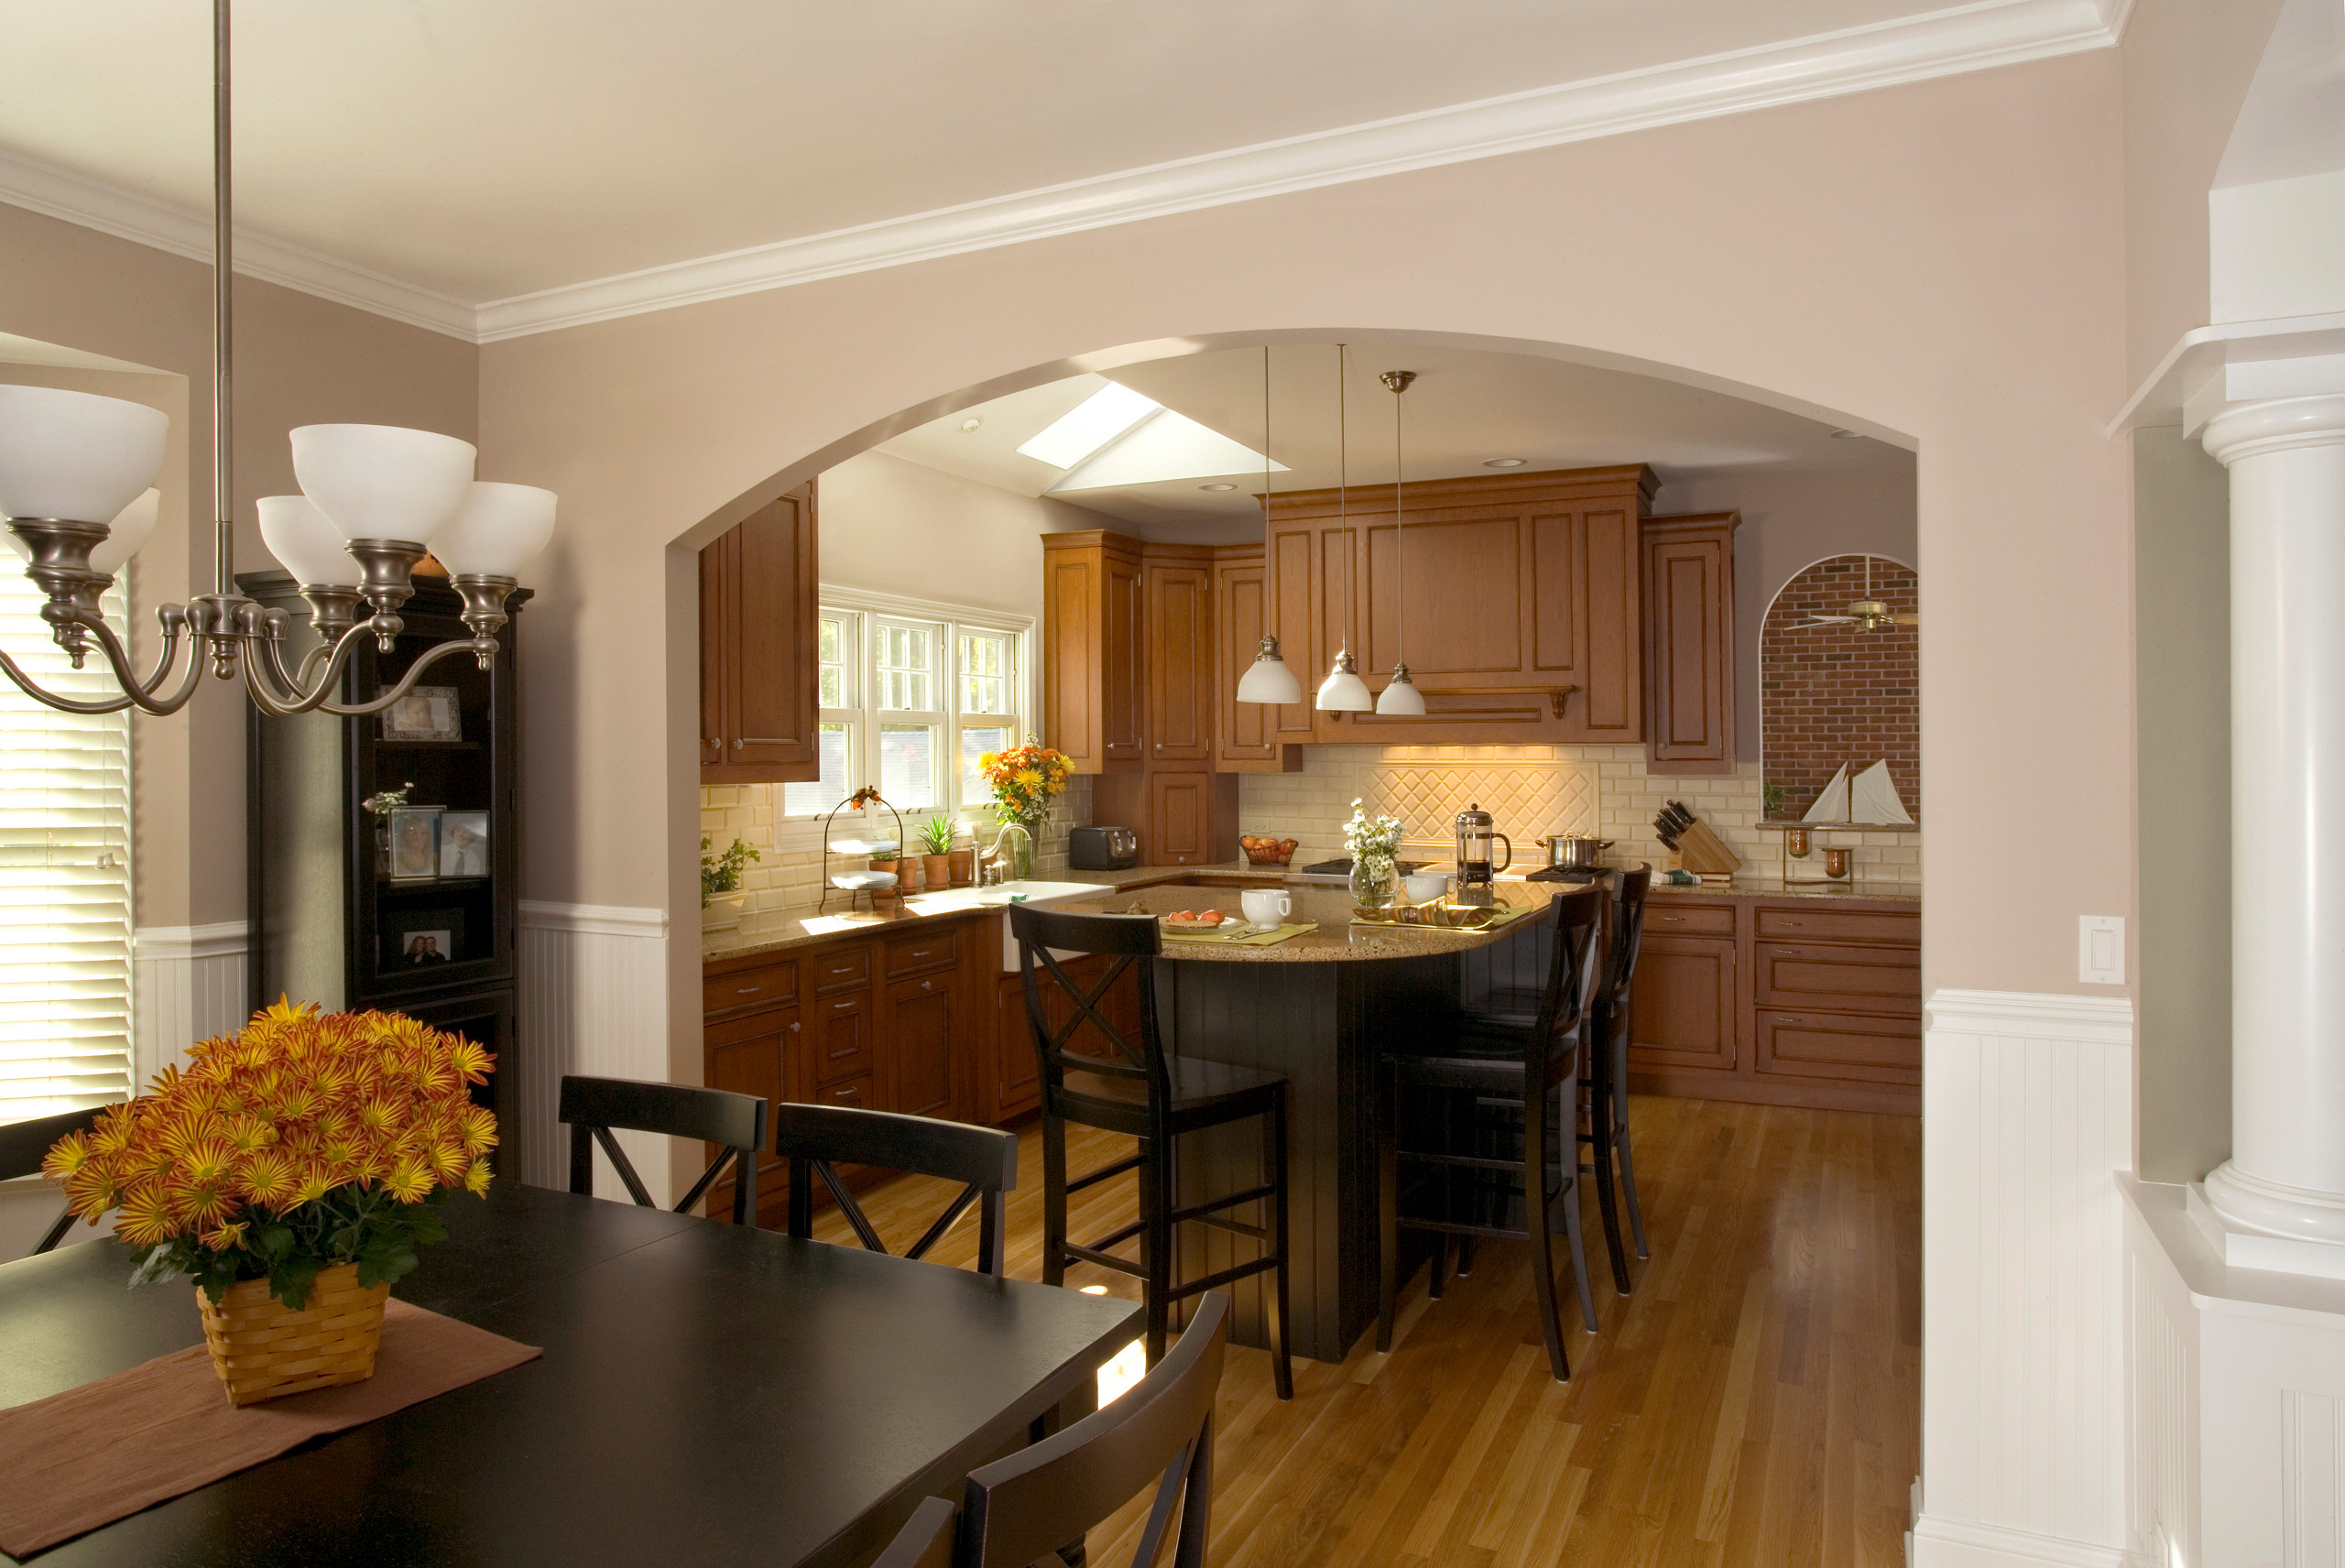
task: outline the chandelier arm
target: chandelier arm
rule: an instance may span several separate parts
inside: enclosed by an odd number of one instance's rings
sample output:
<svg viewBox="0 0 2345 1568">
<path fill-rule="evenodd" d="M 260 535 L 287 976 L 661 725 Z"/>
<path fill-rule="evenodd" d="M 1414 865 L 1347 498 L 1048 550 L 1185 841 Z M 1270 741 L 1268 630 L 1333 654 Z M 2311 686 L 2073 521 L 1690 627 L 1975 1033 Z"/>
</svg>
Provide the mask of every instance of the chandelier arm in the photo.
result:
<svg viewBox="0 0 2345 1568">
<path fill-rule="evenodd" d="M 64 712 L 89 714 L 104 714 L 115 713 L 137 705 L 135 699 L 126 695 L 98 701 L 81 700 L 60 697 L 46 691 L 27 675 L 8 654 L 0 650 L 0 674 L 4 674 L 28 696 L 49 707 Z"/>
<path fill-rule="evenodd" d="M 256 662 L 266 659 L 266 674 L 273 680 L 276 690 L 271 692 L 273 700 L 289 713 L 308 712 L 322 704 L 331 693 L 355 647 L 375 633 L 371 618 L 350 626 L 331 641 L 322 643 L 303 658 L 298 674 L 287 672 L 283 659 L 282 622 L 273 622 L 251 635 L 248 644 Z"/>
<path fill-rule="evenodd" d="M 190 637 L 188 666 L 176 691 L 168 698 L 158 699 L 155 696 L 176 658 L 177 637 L 169 612 L 178 606 L 158 606 L 158 617 L 164 627 L 165 640 L 164 658 L 146 682 L 139 682 L 126 648 L 102 615 L 83 615 L 77 623 L 91 634 L 128 702 L 143 713 L 160 717 L 176 712 L 191 698 L 200 681 L 203 660 L 200 639 Z M 196 631 L 202 629 L 182 612 L 182 624 Z"/>
<path fill-rule="evenodd" d="M 482 636 L 468 639 L 457 639 L 438 644 L 422 653 L 396 686 L 367 702 L 346 704 L 324 702 L 317 704 L 322 711 L 344 716 L 365 716 L 385 711 L 409 693 L 432 664 L 456 654 L 468 652 L 484 660 L 497 652 L 498 644 L 493 637 Z"/>
</svg>

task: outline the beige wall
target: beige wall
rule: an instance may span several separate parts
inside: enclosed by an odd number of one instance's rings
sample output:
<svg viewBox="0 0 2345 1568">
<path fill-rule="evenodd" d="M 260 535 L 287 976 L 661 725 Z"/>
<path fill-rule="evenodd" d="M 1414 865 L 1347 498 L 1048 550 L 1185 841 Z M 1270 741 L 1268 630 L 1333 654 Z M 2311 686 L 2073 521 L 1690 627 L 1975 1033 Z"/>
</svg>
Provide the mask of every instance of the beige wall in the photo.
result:
<svg viewBox="0 0 2345 1568">
<path fill-rule="evenodd" d="M 0 203 L 0 332 L 143 365 L 184 379 L 184 416 L 174 428 L 175 473 L 188 505 L 169 511 L 138 561 L 133 585 L 142 605 L 211 590 L 211 267 Z M 417 426 L 472 439 L 477 423 L 477 350 L 469 344 L 247 278 L 237 286 L 236 515 L 238 563 L 245 571 L 274 566 L 258 541 L 252 500 L 294 488 L 286 432 L 296 424 L 343 420 Z M 245 917 L 244 702 L 234 691 L 207 680 L 206 690 L 180 717 L 133 720 L 139 791 L 138 921 L 142 926 L 202 924 Z"/>
</svg>

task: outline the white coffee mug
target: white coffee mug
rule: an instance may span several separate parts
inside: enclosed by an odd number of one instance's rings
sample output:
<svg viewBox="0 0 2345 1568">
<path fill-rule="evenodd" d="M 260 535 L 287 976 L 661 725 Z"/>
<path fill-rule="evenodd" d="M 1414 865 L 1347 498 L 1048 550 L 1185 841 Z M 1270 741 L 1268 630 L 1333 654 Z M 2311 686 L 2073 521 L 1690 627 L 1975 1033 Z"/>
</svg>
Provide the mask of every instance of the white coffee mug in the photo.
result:
<svg viewBox="0 0 2345 1568">
<path fill-rule="evenodd" d="M 1253 889 L 1241 894 L 1241 907 L 1250 927 L 1257 931 L 1268 931 L 1277 929 L 1292 910 L 1292 895 L 1282 889 Z"/>
</svg>

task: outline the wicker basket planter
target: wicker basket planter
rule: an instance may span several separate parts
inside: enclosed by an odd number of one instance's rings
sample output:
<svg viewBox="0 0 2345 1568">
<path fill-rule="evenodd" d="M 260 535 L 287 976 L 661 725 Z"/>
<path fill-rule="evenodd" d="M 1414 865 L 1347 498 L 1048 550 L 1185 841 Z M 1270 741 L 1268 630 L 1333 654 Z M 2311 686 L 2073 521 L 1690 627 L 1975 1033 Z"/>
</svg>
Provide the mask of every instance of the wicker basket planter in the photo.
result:
<svg viewBox="0 0 2345 1568">
<path fill-rule="evenodd" d="M 295 1312 L 269 1295 L 266 1279 L 246 1279 L 228 1288 L 216 1308 L 201 1288 L 196 1292 L 207 1345 L 232 1405 L 243 1406 L 315 1388 L 364 1380 L 373 1375 L 388 1283 L 359 1287 L 355 1264 L 344 1263 L 319 1272 L 303 1310 Z"/>
</svg>

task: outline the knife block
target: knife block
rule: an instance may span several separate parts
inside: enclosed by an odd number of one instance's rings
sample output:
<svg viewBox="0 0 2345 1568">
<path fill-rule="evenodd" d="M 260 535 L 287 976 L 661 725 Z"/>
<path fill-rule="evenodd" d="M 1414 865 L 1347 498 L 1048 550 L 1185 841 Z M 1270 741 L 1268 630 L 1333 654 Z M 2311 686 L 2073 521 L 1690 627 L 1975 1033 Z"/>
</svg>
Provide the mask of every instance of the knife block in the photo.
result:
<svg viewBox="0 0 2345 1568">
<path fill-rule="evenodd" d="M 1728 876 L 1738 870 L 1743 865 L 1739 855 L 1699 821 L 1696 819 L 1680 834 L 1678 855 L 1682 867 L 1697 875 Z"/>
</svg>

